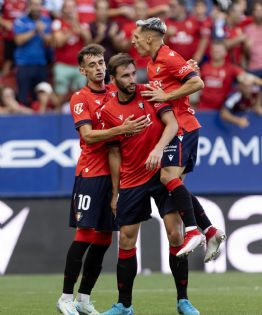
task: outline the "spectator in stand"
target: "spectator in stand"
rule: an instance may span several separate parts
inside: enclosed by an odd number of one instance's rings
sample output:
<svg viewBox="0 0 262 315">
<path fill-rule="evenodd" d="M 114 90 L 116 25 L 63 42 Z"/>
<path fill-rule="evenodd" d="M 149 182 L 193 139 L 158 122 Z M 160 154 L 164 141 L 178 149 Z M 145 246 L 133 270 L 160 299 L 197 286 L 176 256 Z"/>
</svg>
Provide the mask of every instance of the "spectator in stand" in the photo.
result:
<svg viewBox="0 0 262 315">
<path fill-rule="evenodd" d="M 108 1 L 107 1 L 109 6 L 108 8 L 108 12 L 109 16 L 112 20 L 113 21 L 118 24 L 119 28 L 122 28 L 123 24 L 131 22 L 134 18 L 135 13 L 133 5 L 135 0 L 110 0 Z"/>
<path fill-rule="evenodd" d="M 227 21 L 225 27 L 225 43 L 229 53 L 229 60 L 235 64 L 245 66 L 244 57 L 244 45 L 247 39 L 246 35 L 243 30 L 246 25 L 246 18 L 243 11 L 243 6 L 237 3 L 234 3 L 229 7 L 228 12 Z"/>
<path fill-rule="evenodd" d="M 147 0 L 148 9 L 147 12 L 147 17 L 158 17 L 162 19 L 163 20 L 167 18 L 168 17 L 169 9 L 169 0 L 162 0 L 161 3 L 161 5 L 159 0 Z"/>
<path fill-rule="evenodd" d="M 16 98 L 15 92 L 12 88 L 2 86 L 4 87 L 0 87 L 0 114 L 30 114 L 33 112 L 32 109 L 26 107 L 19 103 Z"/>
<path fill-rule="evenodd" d="M 207 46 L 209 41 L 210 30 L 202 26 L 197 19 L 193 16 L 188 16 L 186 10 L 186 6 L 184 0 L 170 0 L 170 17 L 166 21 L 167 27 L 168 27 L 166 39 L 169 46 L 181 55 L 187 60 L 192 58 L 198 62 L 201 62 L 206 51 Z"/>
<path fill-rule="evenodd" d="M 121 49 L 126 51 L 136 60 L 137 80 L 138 83 L 147 83 L 148 81 L 147 76 L 147 72 L 146 70 L 147 64 L 150 59 L 149 57 L 144 58 L 140 56 L 135 48 L 132 44 L 132 41 L 133 33 L 136 28 L 136 20 L 142 20 L 147 18 L 148 6 L 146 1 L 144 0 L 136 0 L 134 4 L 135 16 L 135 17 L 134 21 L 128 23 L 123 26 L 123 31 L 125 36 L 125 40 L 127 41 L 126 45 L 126 49 Z"/>
<path fill-rule="evenodd" d="M 214 4 L 211 11 L 210 15 L 213 22 L 212 29 L 211 37 L 213 40 L 224 39 L 225 35 L 225 33 L 224 26 L 225 28 L 227 14 L 226 14 L 228 7 L 229 3 L 225 1 L 227 3 L 222 2 L 222 4 L 221 5 L 220 1 L 214 1 Z"/>
<path fill-rule="evenodd" d="M 46 45 L 50 44 L 51 36 L 51 19 L 47 16 L 41 16 L 42 4 L 42 0 L 30 0 L 28 3 L 28 10 L 27 14 L 15 20 L 14 25 L 14 37 L 17 47 L 15 51 L 15 62 L 17 66 L 17 75 L 18 97 L 19 101 L 27 106 L 31 103 L 30 94 L 38 83 L 48 80 L 48 71 L 46 51 Z M 32 93 L 31 98 L 35 100 L 36 94 Z"/>
<path fill-rule="evenodd" d="M 86 84 L 86 79 L 80 74 L 77 59 L 78 51 L 84 46 L 91 42 L 91 35 L 89 31 L 89 27 L 87 23 L 80 24 L 78 17 L 77 8 L 74 0 L 65 0 L 62 9 L 62 14 L 60 19 L 55 19 L 52 24 L 52 43 L 55 49 L 55 62 L 53 70 L 54 76 L 54 89 L 59 98 L 61 104 L 65 103 L 69 98 L 69 93 L 77 91 Z"/>
<path fill-rule="evenodd" d="M 196 0 L 194 3 L 194 5 L 192 13 L 194 15 L 201 25 L 203 27 L 207 28 L 208 31 L 209 29 L 209 34 L 212 26 L 212 21 L 213 23 L 211 16 L 208 15 L 208 8 L 207 4 L 205 0 Z"/>
<path fill-rule="evenodd" d="M 253 18 L 254 22 L 247 27 L 244 31 L 247 39 L 245 43 L 245 47 L 248 55 L 248 70 L 254 74 L 262 78 L 262 0 L 254 2 L 253 13 Z"/>
<path fill-rule="evenodd" d="M 4 0 L 0 6 L 0 13 L 1 11 L 0 20 L 0 25 L 2 28 L 2 34 L 4 41 L 4 54 L 3 52 L 4 61 L 2 69 L 2 75 L 5 76 L 9 75 L 11 70 L 14 63 L 14 53 L 16 46 L 14 40 L 13 28 L 13 24 L 14 20 L 22 16 L 26 8 L 27 2 L 26 0 Z"/>
<path fill-rule="evenodd" d="M 230 92 L 232 91 L 233 85 L 235 81 L 242 82 L 248 81 L 249 84 L 261 84 L 259 78 L 245 72 L 244 69 L 226 60 L 227 51 L 224 41 L 214 41 L 211 45 L 211 58 L 210 62 L 205 63 L 201 68 L 201 77 L 204 82 L 205 86 L 201 91 L 200 100 L 198 107 L 199 110 L 220 110 L 223 106 Z"/>
<path fill-rule="evenodd" d="M 59 98 L 57 96 L 54 92 L 52 87 L 49 83 L 45 82 L 41 82 L 35 87 L 35 91 L 37 98 L 38 99 L 34 101 L 31 106 L 34 112 L 41 113 L 42 113 L 59 110 L 60 106 Z"/>
<path fill-rule="evenodd" d="M 259 115 L 262 115 L 262 108 L 260 88 L 257 86 L 251 85 L 245 82 L 243 82 L 238 84 L 237 90 L 230 95 L 226 100 L 220 112 L 220 115 L 222 119 L 238 126 L 241 128 L 245 128 L 249 126 L 249 121 L 247 115 L 249 111 L 254 112 Z"/>
<path fill-rule="evenodd" d="M 100 44 L 105 48 L 105 62 L 107 63 L 111 56 L 122 50 L 123 45 L 122 44 L 123 38 L 124 40 L 124 35 L 122 31 L 120 31 L 119 25 L 109 20 L 109 11 L 110 11 L 108 2 L 105 0 L 98 0 L 95 5 L 96 13 L 96 21 L 90 24 L 90 29 L 93 43 Z"/>
<path fill-rule="evenodd" d="M 77 9 L 79 17 L 80 22 L 84 22 L 89 24 L 94 21 L 95 21 L 96 17 L 95 8 L 96 1 L 94 0 L 76 0 Z"/>
<path fill-rule="evenodd" d="M 45 0 L 44 2 L 44 6 L 47 11 L 48 11 L 50 15 L 53 19 L 58 18 L 60 17 L 61 13 L 61 11 L 63 4 L 64 1 L 62 0 Z"/>
</svg>

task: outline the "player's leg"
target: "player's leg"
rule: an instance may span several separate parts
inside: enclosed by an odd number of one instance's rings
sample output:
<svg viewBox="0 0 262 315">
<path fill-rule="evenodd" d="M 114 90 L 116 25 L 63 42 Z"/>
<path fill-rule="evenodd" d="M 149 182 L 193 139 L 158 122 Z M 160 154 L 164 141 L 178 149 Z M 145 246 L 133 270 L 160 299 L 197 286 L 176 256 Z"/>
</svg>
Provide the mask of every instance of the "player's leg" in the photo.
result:
<svg viewBox="0 0 262 315">
<path fill-rule="evenodd" d="M 119 197 L 117 207 L 117 221 L 120 227 L 119 250 L 117 269 L 117 279 L 119 295 L 117 304 L 114 304 L 112 308 L 101 314 L 104 315 L 133 315 L 132 296 L 133 285 L 137 270 L 136 248 L 135 246 L 140 225 L 140 222 L 147 220 L 151 217 L 151 208 L 150 197 L 147 192 L 148 188 L 148 183 L 137 187 L 125 189 L 120 189 Z"/>
<path fill-rule="evenodd" d="M 180 216 L 177 212 L 172 212 L 167 214 L 163 218 L 169 242 L 170 246 L 169 255 L 169 260 L 170 268 L 172 272 L 174 279 L 177 291 L 177 309 L 180 314 L 189 315 L 200 315 L 199 311 L 192 305 L 188 299 L 187 291 L 188 281 L 188 256 L 178 257 L 176 255 L 180 250 L 183 243 L 183 223 Z"/>
<path fill-rule="evenodd" d="M 194 214 L 194 210 L 192 201 L 191 194 L 187 189 L 180 178 L 180 177 L 184 170 L 184 167 L 169 166 L 161 169 L 161 181 L 166 187 L 170 193 L 170 197 L 173 202 L 174 210 L 178 211 L 185 226 L 185 238 L 184 245 L 181 249 L 177 254 L 178 256 L 190 253 L 197 247 L 203 243 L 203 235 L 198 231 L 196 219 Z"/>
<path fill-rule="evenodd" d="M 198 139 L 198 131 L 192 131 L 194 132 L 186 133 L 182 136 L 175 137 L 169 145 L 165 148 L 162 161 L 161 177 L 161 181 L 166 187 L 170 193 L 170 197 L 173 203 L 174 210 L 178 211 L 185 226 L 185 238 L 181 249 L 177 254 L 177 256 L 185 255 L 193 251 L 195 248 L 204 243 L 204 236 L 198 231 L 197 227 L 191 195 L 183 183 L 181 179 L 182 174 L 188 171 L 188 164 L 191 163 L 192 150 L 196 150 Z"/>
<path fill-rule="evenodd" d="M 113 307 L 101 315 L 133 315 L 132 297 L 133 285 L 137 272 L 137 267 L 136 248 L 135 246 L 140 225 L 138 222 L 138 224 L 123 226 L 120 228 L 119 249 L 118 259 L 117 266 L 117 282 L 119 295 L 118 296 L 118 302 L 112 306 Z"/>
<path fill-rule="evenodd" d="M 95 315 L 99 314 L 95 309 L 93 304 L 90 298 L 91 292 L 101 272 L 102 268 L 102 264 L 104 256 L 112 241 L 112 232 L 98 231 L 94 232 L 93 242 L 90 247 L 87 253 L 83 268 L 83 272 L 81 281 L 77 296 L 75 302 L 76 308 L 81 314 Z"/>
<path fill-rule="evenodd" d="M 72 283 L 79 274 L 82 264 L 82 259 L 87 248 L 94 240 L 94 232 L 97 228 L 101 229 L 112 230 L 113 216 L 110 209 L 111 187 L 111 175 L 103 176 L 86 178 L 81 176 L 76 178 L 71 201 L 70 222 L 70 227 L 77 227 L 77 237 L 76 241 L 88 243 L 88 246 L 82 251 L 75 250 L 75 246 L 82 246 L 78 244 L 74 244 L 73 250 L 69 252 L 68 263 L 66 266 L 66 270 L 65 281 L 69 282 L 70 278 L 68 275 L 70 272 L 74 272 L 75 279 L 72 275 L 72 278 L 70 292 L 70 301 L 73 301 L 73 292 Z M 92 230 L 92 235 L 86 233 L 91 230 Z M 87 227 L 91 227 L 93 229 L 87 229 Z M 71 314 L 69 313 L 64 313 L 65 314 Z"/>
<path fill-rule="evenodd" d="M 75 307 L 73 294 L 74 286 L 77 281 L 82 265 L 82 260 L 85 253 L 88 248 L 93 240 L 93 229 L 77 229 L 76 231 L 75 238 L 70 247 L 67 254 L 65 269 L 64 274 L 63 292 L 59 299 L 57 303 L 57 309 L 65 315 L 72 315 L 70 314 L 79 315 Z"/>
<path fill-rule="evenodd" d="M 180 216 L 178 212 L 173 211 L 173 203 L 168 196 L 168 193 L 164 186 L 158 184 L 158 189 L 156 184 L 154 192 L 152 196 L 154 199 L 159 210 L 160 215 L 163 219 L 165 226 L 170 246 L 169 249 L 169 260 L 170 268 L 172 272 L 174 279 L 177 291 L 177 307 L 178 311 L 182 314 L 189 315 L 199 315 L 199 313 L 192 305 L 188 300 L 187 292 L 188 280 L 188 260 L 187 256 L 179 257 L 176 256 L 180 250 L 184 240 L 183 235 L 183 223 Z"/>
<path fill-rule="evenodd" d="M 202 230 L 205 235 L 206 239 L 206 253 L 204 258 L 204 262 L 206 263 L 212 260 L 214 260 L 218 257 L 220 253 L 219 248 L 222 243 L 226 240 L 226 233 L 221 230 L 213 226 L 205 211 L 200 203 L 196 197 L 192 194 L 191 193 L 192 202 L 194 210 L 194 212 L 197 224 Z M 184 180 L 185 176 L 186 175 L 182 175 L 182 179 Z"/>
</svg>

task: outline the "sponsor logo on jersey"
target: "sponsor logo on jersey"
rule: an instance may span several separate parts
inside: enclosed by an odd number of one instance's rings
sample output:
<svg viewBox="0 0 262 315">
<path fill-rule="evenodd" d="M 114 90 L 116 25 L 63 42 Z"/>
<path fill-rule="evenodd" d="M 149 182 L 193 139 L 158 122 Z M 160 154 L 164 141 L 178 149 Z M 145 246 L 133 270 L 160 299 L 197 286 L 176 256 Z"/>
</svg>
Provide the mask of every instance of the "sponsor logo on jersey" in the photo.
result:
<svg viewBox="0 0 262 315">
<path fill-rule="evenodd" d="M 170 155 L 172 154 L 168 155 L 169 160 L 172 161 L 174 156 L 175 155 Z"/>
<path fill-rule="evenodd" d="M 178 136 L 179 141 L 182 142 L 183 140 L 183 136 Z"/>
<path fill-rule="evenodd" d="M 160 107 L 162 104 L 163 103 L 155 103 L 154 106 L 156 108 Z"/>
<path fill-rule="evenodd" d="M 99 105 L 101 104 L 101 101 L 99 100 L 95 100 L 95 103 Z"/>
<path fill-rule="evenodd" d="M 74 112 L 79 115 L 80 114 L 83 112 L 83 107 L 84 103 L 78 103 L 74 105 Z"/>
<path fill-rule="evenodd" d="M 182 74 L 191 68 L 190 65 L 186 65 L 184 66 L 179 70 L 179 74 Z"/>
<path fill-rule="evenodd" d="M 172 50 L 169 54 L 169 56 L 175 56 L 175 54 Z"/>
<path fill-rule="evenodd" d="M 159 73 L 161 69 L 159 65 L 156 69 L 156 73 Z"/>
<path fill-rule="evenodd" d="M 144 109 L 144 103 L 142 102 L 141 101 L 138 105 L 139 108 Z"/>
<path fill-rule="evenodd" d="M 117 117 L 122 121 L 123 121 L 123 115 L 122 114 Z"/>
</svg>

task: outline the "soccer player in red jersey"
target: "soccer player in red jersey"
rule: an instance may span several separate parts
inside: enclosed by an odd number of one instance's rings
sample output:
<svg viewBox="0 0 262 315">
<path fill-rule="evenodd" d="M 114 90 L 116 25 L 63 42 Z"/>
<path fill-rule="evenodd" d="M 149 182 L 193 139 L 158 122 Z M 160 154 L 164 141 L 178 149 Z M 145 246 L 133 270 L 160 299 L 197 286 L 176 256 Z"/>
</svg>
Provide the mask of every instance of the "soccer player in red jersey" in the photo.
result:
<svg viewBox="0 0 262 315">
<path fill-rule="evenodd" d="M 217 255 L 220 244 L 225 238 L 225 234 L 221 231 L 214 228 L 205 213 L 197 198 L 190 193 L 183 184 L 182 179 L 186 173 L 192 171 L 196 161 L 199 132 L 200 125 L 194 115 L 194 111 L 190 106 L 188 96 L 189 95 L 203 88 L 203 83 L 198 75 L 186 62 L 182 57 L 162 42 L 167 29 L 166 25 L 158 18 L 150 18 L 150 19 L 137 21 L 137 28 L 134 34 L 133 43 L 142 57 L 151 55 L 151 60 L 148 64 L 148 76 L 150 83 L 149 90 L 141 93 L 143 96 L 149 98 L 149 101 L 156 102 L 169 102 L 172 107 L 177 120 L 179 127 L 177 135 L 165 149 L 162 161 L 161 180 L 162 182 L 170 192 L 174 207 L 180 214 L 185 226 L 185 237 L 184 242 L 176 256 L 186 255 L 198 246 L 203 242 L 203 235 L 197 230 L 197 225 L 204 231 L 207 241 L 207 251 L 204 261 L 207 262 L 215 258 Z"/>
<path fill-rule="evenodd" d="M 112 98 L 101 110 L 101 119 L 107 128 L 119 126 L 126 117 L 132 115 L 136 118 L 142 115 L 147 115 L 149 122 L 146 129 L 137 135 L 118 138 L 121 153 L 120 186 L 116 219 L 120 227 L 119 254 L 117 266 L 117 278 L 119 294 L 118 303 L 102 315 L 133 315 L 132 296 L 132 289 L 137 270 L 136 251 L 136 241 L 141 222 L 150 219 L 151 209 L 150 197 L 154 198 L 160 214 L 164 221 L 170 244 L 170 267 L 177 287 L 178 304 L 186 303 L 183 314 L 200 315 L 188 300 L 187 295 L 188 269 L 188 262 L 187 257 L 177 258 L 176 253 L 183 242 L 183 238 L 177 226 L 181 226 L 181 219 L 169 197 L 168 191 L 160 181 L 160 177 L 159 164 L 165 147 L 177 133 L 177 123 L 171 107 L 165 103 L 154 103 L 153 106 L 141 96 L 141 91 L 145 90 L 144 86 L 136 85 L 136 70 L 133 59 L 128 54 L 118 54 L 110 59 L 108 66 L 109 73 L 118 90 L 116 98 Z M 115 148 L 116 159 L 120 159 L 117 155 L 117 148 Z M 166 221 L 171 216 L 173 221 Z"/>
<path fill-rule="evenodd" d="M 70 221 L 70 226 L 76 228 L 75 238 L 68 251 L 64 275 L 63 293 L 59 299 L 57 305 L 58 310 L 65 315 L 76 315 L 80 313 L 92 315 L 98 314 L 90 300 L 91 291 L 102 269 L 102 263 L 104 255 L 110 244 L 114 228 L 114 220 L 110 206 L 112 194 L 112 189 L 114 195 L 118 193 L 112 186 L 108 158 L 108 150 L 104 141 L 118 135 L 139 132 L 146 126 L 147 118 L 143 116 L 137 120 L 133 120 L 129 117 L 119 126 L 109 129 L 99 130 L 100 124 L 96 112 L 114 93 L 111 85 L 106 86 L 104 82 L 105 74 L 104 49 L 101 45 L 92 44 L 83 48 L 78 55 L 80 71 L 88 80 L 88 84 L 72 96 L 70 106 L 76 129 L 79 133 L 80 139 L 81 152 L 76 169 L 76 175 L 71 204 Z M 73 290 L 82 266 L 82 259 L 88 248 L 88 252 L 83 267 L 83 274 L 77 296 L 73 302 Z"/>
</svg>

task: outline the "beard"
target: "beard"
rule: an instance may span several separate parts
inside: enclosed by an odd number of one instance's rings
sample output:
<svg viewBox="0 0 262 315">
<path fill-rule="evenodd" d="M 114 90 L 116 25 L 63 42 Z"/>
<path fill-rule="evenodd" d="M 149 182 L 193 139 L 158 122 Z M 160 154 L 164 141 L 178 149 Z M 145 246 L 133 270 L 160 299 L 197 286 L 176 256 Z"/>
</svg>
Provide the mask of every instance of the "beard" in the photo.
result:
<svg viewBox="0 0 262 315">
<path fill-rule="evenodd" d="M 130 91 L 129 89 L 128 91 L 128 86 L 125 86 L 116 79 L 115 78 L 116 83 L 115 81 L 116 85 L 121 92 L 129 96 L 133 95 L 135 92 L 135 90 Z"/>
</svg>

